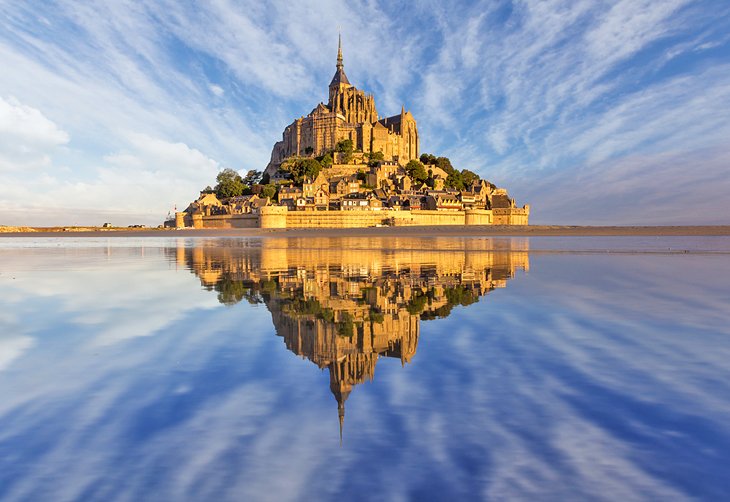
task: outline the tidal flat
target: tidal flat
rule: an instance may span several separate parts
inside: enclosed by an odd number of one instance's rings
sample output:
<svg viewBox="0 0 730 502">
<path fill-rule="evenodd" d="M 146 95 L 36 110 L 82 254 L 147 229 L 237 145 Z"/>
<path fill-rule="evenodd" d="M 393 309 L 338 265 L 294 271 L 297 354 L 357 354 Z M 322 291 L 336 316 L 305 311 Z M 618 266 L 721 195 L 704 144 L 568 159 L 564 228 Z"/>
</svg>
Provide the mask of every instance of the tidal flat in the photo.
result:
<svg viewBox="0 0 730 502">
<path fill-rule="evenodd" d="M 437 237 L 374 235 L 341 237 L 14 237 L 0 239 L 0 500 L 557 500 L 728 500 L 730 488 L 730 236 L 623 236 Z"/>
</svg>

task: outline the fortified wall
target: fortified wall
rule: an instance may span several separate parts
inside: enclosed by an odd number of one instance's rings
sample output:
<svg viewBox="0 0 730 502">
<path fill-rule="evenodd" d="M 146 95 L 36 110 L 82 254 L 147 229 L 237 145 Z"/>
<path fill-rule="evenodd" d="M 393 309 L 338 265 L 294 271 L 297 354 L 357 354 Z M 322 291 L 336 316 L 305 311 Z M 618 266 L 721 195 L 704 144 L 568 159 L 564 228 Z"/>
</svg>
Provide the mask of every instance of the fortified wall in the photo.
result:
<svg viewBox="0 0 730 502">
<path fill-rule="evenodd" d="M 485 210 L 479 209 L 458 211 L 424 210 L 390 210 L 384 211 L 360 210 L 302 211 L 289 211 L 285 206 L 270 206 L 262 207 L 257 214 L 232 214 L 207 216 L 200 214 L 188 215 L 182 212 L 176 214 L 176 227 L 233 229 L 231 228 L 263 228 L 267 229 L 302 228 L 357 228 L 379 226 L 422 226 L 455 225 L 527 225 L 531 207 L 527 205 L 523 208 L 508 208 Z"/>
</svg>

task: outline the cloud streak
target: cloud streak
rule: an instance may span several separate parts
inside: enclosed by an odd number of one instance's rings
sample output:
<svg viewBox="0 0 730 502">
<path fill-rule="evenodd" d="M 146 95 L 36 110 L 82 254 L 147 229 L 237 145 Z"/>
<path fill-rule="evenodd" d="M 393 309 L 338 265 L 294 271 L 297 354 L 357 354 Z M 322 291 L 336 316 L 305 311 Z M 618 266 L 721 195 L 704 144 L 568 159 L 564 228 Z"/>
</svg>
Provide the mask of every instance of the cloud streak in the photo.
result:
<svg viewBox="0 0 730 502">
<path fill-rule="evenodd" d="M 184 3 L 62 2 L 40 9 L 33 3 L 3 3 L 0 55 L 10 70 L 0 75 L 3 120 L 25 109 L 25 123 L 46 141 L 20 153 L 8 132 L 0 139 L 3 185 L 32 189 L 0 194 L 0 203 L 14 223 L 24 223 L 43 212 L 31 201 L 54 199 L 54 210 L 77 208 L 61 215 L 93 223 L 117 210 L 122 218 L 149 213 L 147 223 L 157 222 L 172 204 L 183 206 L 214 179 L 205 167 L 197 171 L 161 161 L 134 141 L 140 137 L 201 153 L 201 166 L 262 168 L 285 125 L 326 99 L 326 85 L 332 75 L 337 27 L 344 32 L 346 69 L 354 84 L 375 94 L 381 115 L 396 114 L 403 102 L 418 118 L 423 150 L 450 156 L 458 167 L 471 169 L 510 189 L 520 202 L 534 203 L 534 222 L 603 223 L 604 207 L 586 198 L 575 209 L 576 218 L 566 221 L 561 201 L 575 198 L 574 180 L 592 172 L 590 179 L 611 181 L 603 175 L 635 167 L 628 177 L 640 192 L 664 194 L 664 202 L 636 200 L 637 212 L 658 223 L 678 222 L 675 211 L 670 211 L 667 173 L 653 163 L 640 166 L 637 161 L 671 154 L 684 184 L 691 184 L 698 199 L 709 200 L 716 189 L 709 181 L 718 173 L 696 176 L 691 161 L 682 168 L 678 163 L 698 156 L 714 167 L 724 159 L 730 79 L 730 7 L 688 0 L 599 2 L 583 0 L 464 2 L 448 9 L 432 2 L 415 3 L 405 16 L 402 7 L 381 2 L 237 3 L 220 0 L 194 8 Z M 115 190 L 128 204 L 101 205 L 99 200 L 79 195 L 80 186 L 101 187 L 115 167 L 141 182 Z M 159 195 L 159 187 L 128 164 L 180 188 Z M 27 167 L 39 181 L 33 188 L 26 180 Z M 133 203 L 134 193 L 144 193 L 146 203 Z M 531 198 L 550 181 L 550 192 Z M 131 154 L 124 168 L 108 163 L 122 161 Z M 711 205 L 709 213 L 718 214 L 724 207 Z M 603 196 L 602 188 L 592 188 L 592 196 Z"/>
</svg>

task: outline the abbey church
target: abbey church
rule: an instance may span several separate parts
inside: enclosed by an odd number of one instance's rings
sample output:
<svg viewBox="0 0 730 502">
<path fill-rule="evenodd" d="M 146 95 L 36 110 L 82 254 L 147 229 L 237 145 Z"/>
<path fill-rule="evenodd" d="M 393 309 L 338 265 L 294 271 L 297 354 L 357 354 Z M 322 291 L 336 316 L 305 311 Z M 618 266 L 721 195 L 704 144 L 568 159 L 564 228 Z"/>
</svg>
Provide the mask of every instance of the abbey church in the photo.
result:
<svg viewBox="0 0 730 502">
<path fill-rule="evenodd" d="M 329 85 L 329 99 L 327 104 L 321 103 L 308 115 L 295 120 L 285 128 L 282 140 L 275 144 L 266 172 L 273 175 L 284 160 L 292 156 L 311 155 L 315 157 L 333 151 L 340 140 L 351 139 L 356 150 L 365 153 L 382 152 L 386 160 L 395 161 L 401 165 L 419 157 L 419 138 L 416 122 L 411 113 L 402 107 L 400 114 L 391 117 L 379 118 L 373 97 L 351 85 L 344 71 L 341 41 L 340 37 L 337 59 L 336 71 Z"/>
</svg>

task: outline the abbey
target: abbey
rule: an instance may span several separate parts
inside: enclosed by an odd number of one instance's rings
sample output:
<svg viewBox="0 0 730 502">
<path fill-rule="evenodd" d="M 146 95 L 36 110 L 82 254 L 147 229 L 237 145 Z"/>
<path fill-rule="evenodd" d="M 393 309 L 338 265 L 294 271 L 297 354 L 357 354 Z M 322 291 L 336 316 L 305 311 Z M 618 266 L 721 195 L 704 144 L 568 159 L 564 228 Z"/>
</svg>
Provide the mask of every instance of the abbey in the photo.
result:
<svg viewBox="0 0 730 502">
<path fill-rule="evenodd" d="M 419 157 L 419 139 L 416 121 L 410 112 L 402 106 L 400 114 L 380 119 L 377 112 L 374 97 L 351 85 L 344 71 L 341 38 L 340 39 L 335 73 L 329 85 L 329 99 L 327 104 L 321 103 L 307 116 L 296 119 L 284 130 L 282 140 L 275 144 L 266 172 L 273 175 L 283 161 L 289 157 L 311 155 L 316 157 L 332 151 L 341 140 L 350 139 L 356 150 L 365 153 L 382 152 L 385 160 L 394 161 L 401 165 Z"/>
</svg>

